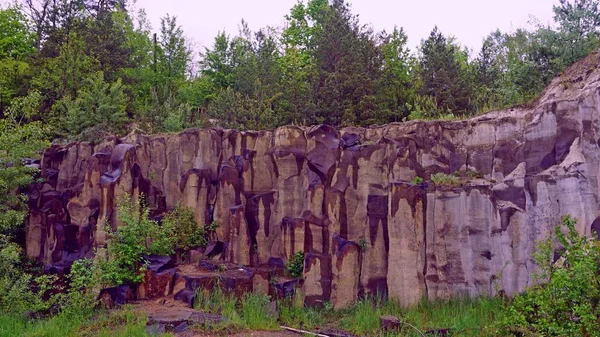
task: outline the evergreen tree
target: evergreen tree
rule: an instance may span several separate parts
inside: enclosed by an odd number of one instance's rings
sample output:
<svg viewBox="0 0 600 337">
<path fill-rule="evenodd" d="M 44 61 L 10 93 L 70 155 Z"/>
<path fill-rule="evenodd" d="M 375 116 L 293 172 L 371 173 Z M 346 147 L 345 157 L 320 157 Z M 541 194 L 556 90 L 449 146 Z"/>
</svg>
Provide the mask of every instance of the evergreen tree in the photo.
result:
<svg viewBox="0 0 600 337">
<path fill-rule="evenodd" d="M 458 58 L 458 53 L 457 46 L 449 42 L 447 38 L 435 26 L 428 39 L 424 40 L 421 45 L 421 56 L 420 63 L 422 84 L 421 95 L 433 96 L 439 109 L 455 114 L 462 115 L 467 114 L 471 109 L 469 84 L 466 82 L 467 76 L 465 69 L 462 68 Z"/>
</svg>

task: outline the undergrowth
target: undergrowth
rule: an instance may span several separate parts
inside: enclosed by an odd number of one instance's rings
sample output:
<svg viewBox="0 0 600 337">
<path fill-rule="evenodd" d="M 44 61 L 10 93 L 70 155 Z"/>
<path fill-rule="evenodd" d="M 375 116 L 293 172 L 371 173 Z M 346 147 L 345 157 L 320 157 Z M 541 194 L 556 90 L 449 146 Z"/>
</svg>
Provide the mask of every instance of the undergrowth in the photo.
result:
<svg viewBox="0 0 600 337">
<path fill-rule="evenodd" d="M 247 329 L 256 330 L 278 330 L 277 317 L 274 317 L 270 311 L 270 300 L 268 296 L 260 293 L 247 293 L 239 300 L 235 295 L 224 292 L 218 283 L 210 292 L 200 289 L 196 292 L 196 299 L 194 307 L 198 310 L 211 313 L 220 314 L 227 319 L 225 322 L 210 326 L 196 327 L 202 329 L 206 329 L 216 331 L 231 331 Z"/>
<path fill-rule="evenodd" d="M 110 312 L 102 311 L 97 311 L 92 313 L 84 312 L 79 313 L 73 312 L 59 314 L 47 319 L 31 320 L 21 315 L 0 315 L 0 337 L 13 337 L 17 336 L 26 337 L 138 337 L 144 337 L 148 336 L 146 329 L 147 317 L 138 314 L 129 307 L 123 309 Z M 159 336 L 165 337 L 172 336 L 171 334 L 163 334 Z"/>
</svg>

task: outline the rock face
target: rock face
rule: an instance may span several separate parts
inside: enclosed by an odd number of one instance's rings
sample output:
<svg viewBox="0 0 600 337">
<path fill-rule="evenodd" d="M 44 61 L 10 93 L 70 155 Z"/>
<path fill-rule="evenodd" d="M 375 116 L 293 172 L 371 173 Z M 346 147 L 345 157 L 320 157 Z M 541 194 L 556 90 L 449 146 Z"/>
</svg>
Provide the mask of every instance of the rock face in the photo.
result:
<svg viewBox="0 0 600 337">
<path fill-rule="evenodd" d="M 531 284 L 535 241 L 544 238 L 565 213 L 578 218 L 579 232 L 591 235 L 592 228 L 600 227 L 599 197 L 600 133 L 600 74 L 597 55 L 591 55 L 554 80 L 538 101 L 530 107 L 519 107 L 460 121 L 407 122 L 377 127 L 335 129 L 324 125 L 304 128 L 292 126 L 261 132 L 212 129 L 189 129 L 179 134 L 147 136 L 132 135 L 93 146 L 87 143 L 74 143 L 64 147 L 54 146 L 44 152 L 41 168 L 44 181 L 31 187 L 27 237 L 27 255 L 57 269 L 105 245 L 105 225 L 120 226 L 114 201 L 129 193 L 134 199 L 143 194 L 156 214 L 172 209 L 179 203 L 194 210 L 197 223 L 220 222 L 217 234 L 222 251 L 217 257 L 225 262 L 260 268 L 272 261 L 287 261 L 292 254 L 304 250 L 306 258 L 302 293 L 310 305 L 330 301 L 339 308 L 362 296 L 381 293 L 400 300 L 406 306 L 423 298 L 436 299 L 462 295 L 491 295 L 501 290 L 509 294 L 521 291 Z M 451 174 L 457 171 L 465 176 L 458 187 L 431 183 L 431 175 L 440 172 Z M 411 184 L 414 177 L 423 177 L 423 184 Z"/>
</svg>

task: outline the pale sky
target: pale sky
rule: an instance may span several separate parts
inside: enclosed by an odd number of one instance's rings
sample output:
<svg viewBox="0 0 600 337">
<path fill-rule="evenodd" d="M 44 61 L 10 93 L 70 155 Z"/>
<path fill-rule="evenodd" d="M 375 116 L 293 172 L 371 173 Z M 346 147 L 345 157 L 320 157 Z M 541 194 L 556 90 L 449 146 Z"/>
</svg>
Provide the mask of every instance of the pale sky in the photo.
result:
<svg viewBox="0 0 600 337">
<path fill-rule="evenodd" d="M 472 49 L 477 53 L 484 37 L 497 28 L 503 31 L 510 31 L 521 27 L 528 28 L 531 15 L 544 24 L 551 23 L 553 18 L 552 5 L 557 4 L 559 0 L 350 0 L 353 13 L 358 14 L 361 23 L 369 24 L 377 31 L 385 29 L 390 32 L 394 26 L 403 27 L 408 36 L 411 49 L 418 45 L 422 38 L 426 38 L 436 24 L 446 36 L 451 35 L 455 36 L 461 44 Z M 168 13 L 177 17 L 179 24 L 183 27 L 186 37 L 194 41 L 198 50 L 204 46 L 212 46 L 213 40 L 217 33 L 224 30 L 231 35 L 237 35 L 240 20 L 245 18 L 252 30 L 267 26 L 283 26 L 285 16 L 298 0 L 141 0 L 137 0 L 137 8 L 144 7 L 154 30 L 158 30 L 160 17 Z"/>
</svg>

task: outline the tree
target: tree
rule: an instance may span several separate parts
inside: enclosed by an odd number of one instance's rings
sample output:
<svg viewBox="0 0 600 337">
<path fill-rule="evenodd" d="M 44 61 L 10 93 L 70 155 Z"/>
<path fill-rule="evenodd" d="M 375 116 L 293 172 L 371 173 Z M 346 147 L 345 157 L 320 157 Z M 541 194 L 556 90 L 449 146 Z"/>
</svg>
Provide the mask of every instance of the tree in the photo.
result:
<svg viewBox="0 0 600 337">
<path fill-rule="evenodd" d="M 24 220 L 27 213 L 26 196 L 21 193 L 21 189 L 32 183 L 37 170 L 31 166 L 26 165 L 26 158 L 38 158 L 41 150 L 48 145 L 46 138 L 46 128 L 39 122 L 26 123 L 37 110 L 41 99 L 39 93 L 32 91 L 28 96 L 15 99 L 0 122 L 0 295 L 0 312 L 9 309 L 14 315 L 31 308 L 21 308 L 22 303 L 28 303 L 32 296 L 30 289 L 30 276 L 23 271 L 23 253 L 19 242 L 24 230 Z"/>
<path fill-rule="evenodd" d="M 95 141 L 102 140 L 107 133 L 118 133 L 124 130 L 125 125 L 127 118 L 125 111 L 128 99 L 123 90 L 123 87 L 120 79 L 112 83 L 105 82 L 103 72 L 98 72 L 84 80 L 84 86 L 79 90 L 76 98 L 66 97 L 62 102 L 66 116 L 67 127 L 69 132 L 72 136 L 79 136 L 88 140 Z"/>
<path fill-rule="evenodd" d="M 35 52 L 34 43 L 34 37 L 29 31 L 26 18 L 19 7 L 12 7 L 5 9 L 0 9 L 0 117 L 11 101 L 22 89 L 25 84 L 25 79 L 28 73 L 29 65 L 25 59 Z"/>
<path fill-rule="evenodd" d="M 190 51 L 188 50 L 181 26 L 177 26 L 177 18 L 167 15 L 161 19 L 160 42 L 158 72 L 162 81 L 173 91 L 179 84 L 185 80 L 186 72 L 190 58 Z"/>
<path fill-rule="evenodd" d="M 375 43 L 372 31 L 360 25 L 356 16 L 352 15 L 348 4 L 341 0 L 335 0 L 324 14 L 322 29 L 316 38 L 315 61 L 318 73 L 316 82 L 313 86 L 316 108 L 315 122 L 338 126 L 343 125 L 368 124 L 373 123 L 376 108 L 374 92 L 375 82 L 382 65 L 381 58 Z"/>
<path fill-rule="evenodd" d="M 561 44 L 563 49 L 561 57 L 562 66 L 565 67 L 584 57 L 600 45 L 599 34 L 598 28 L 600 24 L 600 2 L 597 0 L 560 0 L 559 5 L 554 5 L 553 8 L 555 21 L 559 24 L 559 31 Z"/>
<path fill-rule="evenodd" d="M 416 60 L 411 54 L 407 46 L 407 37 L 403 29 L 395 27 L 390 35 L 383 31 L 380 38 L 381 40 L 379 47 L 381 51 L 383 59 L 383 69 L 381 74 L 377 80 L 377 100 L 380 107 L 377 122 L 381 123 L 396 122 L 401 120 L 408 115 L 409 110 L 409 106 L 414 100 L 417 93 L 419 83 L 414 83 L 415 76 Z"/>
<path fill-rule="evenodd" d="M 440 32 L 436 26 L 432 31 L 428 39 L 424 40 L 421 44 L 421 55 L 420 62 L 422 83 L 421 94 L 434 97 L 436 101 L 438 108 L 459 115 L 465 115 L 471 110 L 470 101 L 470 89 L 467 80 L 468 73 L 466 59 L 466 55 L 461 57 L 460 51 L 456 45 L 452 43 Z M 464 66 L 461 66 L 461 58 Z"/>
</svg>

